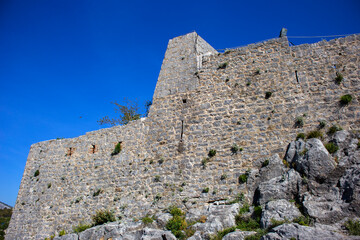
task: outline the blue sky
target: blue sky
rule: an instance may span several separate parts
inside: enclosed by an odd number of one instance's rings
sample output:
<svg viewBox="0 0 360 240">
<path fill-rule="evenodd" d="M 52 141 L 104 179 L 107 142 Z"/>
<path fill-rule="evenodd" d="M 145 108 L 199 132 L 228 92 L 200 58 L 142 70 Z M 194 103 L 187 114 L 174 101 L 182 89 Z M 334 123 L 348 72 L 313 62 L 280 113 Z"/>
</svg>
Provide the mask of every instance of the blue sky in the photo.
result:
<svg viewBox="0 0 360 240">
<path fill-rule="evenodd" d="M 283 26 L 288 28 L 288 36 L 309 36 L 360 33 L 360 0 L 326 1 L 211 1 L 171 1 L 69 0 L 0 0 L 0 190 L 0 201 L 14 206 L 30 146 L 34 143 L 60 137 L 68 138 L 75 137 L 100 128 L 96 121 L 106 115 L 114 116 L 112 101 L 120 101 L 125 97 L 137 100 L 141 106 L 152 97 L 168 40 L 174 37 L 195 31 L 216 49 L 220 49 L 241 46 L 276 37 Z M 295 44 L 316 42 L 322 39 L 288 39 Z"/>
</svg>

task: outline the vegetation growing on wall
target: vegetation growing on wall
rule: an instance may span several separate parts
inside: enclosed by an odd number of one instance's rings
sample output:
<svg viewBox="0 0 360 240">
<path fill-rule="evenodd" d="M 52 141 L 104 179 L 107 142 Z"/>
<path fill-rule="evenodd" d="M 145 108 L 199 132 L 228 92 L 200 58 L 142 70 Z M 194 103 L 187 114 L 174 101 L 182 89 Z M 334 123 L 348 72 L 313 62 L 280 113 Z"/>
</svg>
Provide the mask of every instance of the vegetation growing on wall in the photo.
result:
<svg viewBox="0 0 360 240">
<path fill-rule="evenodd" d="M 121 142 L 117 143 L 112 153 L 111 154 L 112 156 L 116 155 L 120 153 L 122 149 L 121 144 Z"/>
</svg>

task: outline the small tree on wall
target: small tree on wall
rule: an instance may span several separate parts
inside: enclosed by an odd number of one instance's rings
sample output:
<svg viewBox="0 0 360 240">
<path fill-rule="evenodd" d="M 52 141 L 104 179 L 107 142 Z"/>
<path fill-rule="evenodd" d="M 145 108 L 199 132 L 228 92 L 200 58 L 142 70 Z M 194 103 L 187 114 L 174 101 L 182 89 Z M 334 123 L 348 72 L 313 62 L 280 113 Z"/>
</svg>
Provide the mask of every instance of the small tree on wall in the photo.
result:
<svg viewBox="0 0 360 240">
<path fill-rule="evenodd" d="M 130 100 L 126 98 L 124 98 L 123 103 L 125 104 L 120 104 L 116 102 L 112 102 L 115 106 L 114 110 L 118 115 L 119 113 L 119 117 L 113 118 L 109 118 L 109 116 L 106 116 L 101 119 L 97 121 L 99 125 L 104 125 L 108 124 L 112 126 L 119 125 L 125 125 L 131 121 L 139 119 L 142 115 L 142 114 L 139 113 L 139 109 L 137 101 Z M 152 101 L 147 100 L 145 104 L 145 114 L 143 114 L 144 117 L 147 117 L 150 109 L 151 104 L 152 106 Z"/>
<path fill-rule="evenodd" d="M 116 102 L 112 102 L 115 106 L 114 111 L 119 114 L 119 118 L 111 118 L 110 120 L 109 116 L 106 116 L 96 122 L 100 125 L 110 124 L 111 126 L 120 125 L 124 125 L 130 122 L 131 121 L 139 119 L 142 115 L 138 113 L 139 110 L 138 103 L 134 101 L 124 98 L 124 105 L 120 104 Z"/>
</svg>

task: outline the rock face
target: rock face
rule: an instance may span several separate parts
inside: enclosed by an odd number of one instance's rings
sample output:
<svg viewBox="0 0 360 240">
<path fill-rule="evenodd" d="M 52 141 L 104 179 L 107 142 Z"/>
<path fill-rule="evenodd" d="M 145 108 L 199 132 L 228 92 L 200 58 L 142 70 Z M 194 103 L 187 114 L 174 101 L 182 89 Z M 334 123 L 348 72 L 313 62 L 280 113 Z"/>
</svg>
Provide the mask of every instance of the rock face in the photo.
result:
<svg viewBox="0 0 360 240">
<path fill-rule="evenodd" d="M 256 233 L 257 232 L 248 231 L 244 231 L 236 230 L 236 231 L 229 233 L 222 238 L 224 240 L 241 240 L 245 239 L 246 236 L 252 235 Z"/>
<path fill-rule="evenodd" d="M 350 239 L 349 237 L 333 232 L 319 229 L 311 227 L 302 226 L 298 224 L 294 223 L 290 224 L 284 224 L 277 227 L 271 230 L 271 232 L 262 237 L 262 240 L 278 240 L 296 238 L 294 239 L 309 240 L 317 239 L 320 240 L 331 240 Z"/>
<path fill-rule="evenodd" d="M 299 185 L 301 181 L 301 178 L 298 172 L 293 169 L 291 169 L 282 176 L 277 177 L 270 180 L 266 182 L 261 182 L 254 195 L 254 203 L 258 205 L 262 205 L 267 202 L 271 200 L 281 199 L 285 199 L 290 200 L 295 198 L 298 192 Z"/>
<path fill-rule="evenodd" d="M 170 231 L 166 231 L 158 229 L 154 229 L 145 227 L 139 222 L 137 223 L 121 224 L 115 223 L 111 223 L 100 226 L 94 227 L 86 230 L 78 234 L 70 234 L 59 237 L 53 238 L 56 240 L 93 240 L 106 239 L 121 240 L 125 239 L 130 240 L 139 240 L 137 239 L 146 240 L 176 240 L 176 238 Z"/>
<path fill-rule="evenodd" d="M 194 209 L 190 210 L 188 215 L 187 213 L 187 218 L 190 222 L 198 220 L 202 216 L 206 216 L 206 223 L 196 223 L 193 227 L 197 230 L 208 236 L 217 232 L 225 228 L 231 227 L 235 225 L 235 217 L 239 211 L 239 205 L 240 204 L 236 203 L 231 205 L 219 205 L 211 204 L 205 209 L 201 211 Z"/>
<path fill-rule="evenodd" d="M 261 218 L 261 227 L 266 229 L 267 228 L 272 225 L 272 220 L 283 221 L 287 220 L 291 221 L 296 218 L 302 216 L 302 215 L 298 208 L 292 203 L 284 199 L 280 199 L 282 200 L 271 201 L 267 203 L 266 204 L 264 209 L 263 210 Z"/>
<path fill-rule="evenodd" d="M 308 140 L 304 145 L 302 141 L 298 141 L 294 143 L 296 150 L 293 158 L 291 159 L 292 152 L 293 146 L 290 151 L 289 154 L 284 158 L 289 160 L 290 163 L 294 164 L 297 171 L 301 174 L 305 175 L 308 179 L 322 181 L 335 169 L 336 165 L 335 161 L 333 160 L 321 141 L 317 138 L 313 138 Z"/>
</svg>

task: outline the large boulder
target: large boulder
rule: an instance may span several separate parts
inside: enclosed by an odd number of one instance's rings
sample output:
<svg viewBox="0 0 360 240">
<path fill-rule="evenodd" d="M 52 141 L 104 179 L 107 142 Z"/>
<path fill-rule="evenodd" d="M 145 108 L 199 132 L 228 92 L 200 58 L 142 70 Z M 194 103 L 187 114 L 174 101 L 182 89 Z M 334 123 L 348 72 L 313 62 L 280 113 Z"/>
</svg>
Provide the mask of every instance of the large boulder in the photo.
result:
<svg viewBox="0 0 360 240">
<path fill-rule="evenodd" d="M 286 166 L 283 163 L 278 154 L 274 154 L 269 158 L 261 158 L 256 160 L 253 165 L 260 169 L 251 169 L 248 174 L 247 187 L 248 190 L 250 194 L 251 197 L 260 183 L 263 182 L 268 181 L 273 178 L 280 176 L 282 176 L 287 170 Z"/>
<path fill-rule="evenodd" d="M 302 215 L 298 208 L 292 203 L 284 199 L 280 199 L 282 200 L 271 201 L 266 204 L 265 207 L 262 212 L 261 221 L 260 223 L 262 228 L 267 228 L 272 225 L 272 220 L 282 221 L 286 220 L 291 221 L 296 218 L 301 216 Z"/>
<path fill-rule="evenodd" d="M 285 159 L 291 166 L 294 161 L 295 163 L 297 159 L 301 157 L 301 153 L 304 151 L 305 147 L 305 142 L 301 139 L 300 139 L 296 141 L 292 141 L 288 146 L 284 159 Z"/>
<path fill-rule="evenodd" d="M 302 140 L 291 143 L 286 154 L 285 159 L 294 166 L 297 171 L 305 176 L 310 179 L 316 180 L 322 183 L 326 178 L 336 167 L 336 163 L 333 159 L 320 140 L 316 138 L 312 138 L 307 141 L 304 145 Z"/>
<path fill-rule="evenodd" d="M 260 182 L 268 181 L 269 180 L 276 177 L 281 176 L 287 171 L 287 169 L 285 165 L 283 163 L 278 154 L 274 154 L 274 155 L 269 158 L 270 159 L 265 159 L 262 163 L 262 165 L 259 171 L 259 178 Z"/>
<path fill-rule="evenodd" d="M 350 239 L 350 238 L 341 234 L 317 228 L 304 226 L 294 223 L 289 224 L 284 224 L 272 229 L 269 233 L 262 237 L 261 240 L 287 240 L 292 238 L 304 240 L 311 240 L 315 239 L 320 240 L 335 240 Z"/>
<path fill-rule="evenodd" d="M 130 222 L 119 223 L 115 222 L 102 225 L 93 227 L 86 230 L 80 233 L 79 234 L 79 240 L 94 240 L 103 238 L 107 239 L 110 238 L 125 237 L 125 236 L 129 239 L 137 239 L 141 234 L 142 236 L 141 229 L 144 227 L 141 221 L 135 222 L 130 221 Z"/>
<path fill-rule="evenodd" d="M 347 212 L 343 210 L 344 204 L 339 198 L 339 194 L 335 190 L 332 194 L 328 194 L 328 196 L 332 196 L 332 199 L 328 199 L 324 196 L 315 196 L 308 193 L 305 193 L 303 203 L 304 209 L 309 216 L 317 220 L 317 222 L 329 224 L 334 223 L 342 219 L 347 216 Z"/>
<path fill-rule="evenodd" d="M 262 182 L 259 186 L 255 192 L 254 197 L 254 204 L 261 205 L 268 202 L 273 200 L 284 199 L 291 200 L 289 199 L 294 199 L 297 195 L 301 178 L 298 172 L 293 169 L 291 169 L 283 175 L 272 179 L 266 182 Z"/>
<path fill-rule="evenodd" d="M 219 205 L 211 204 L 205 209 L 201 211 L 189 211 L 187 215 L 186 219 L 190 221 L 198 220 L 202 216 L 206 216 L 206 221 L 203 223 L 196 223 L 193 227 L 195 230 L 203 232 L 207 236 L 214 234 L 223 229 L 231 227 L 235 225 L 235 217 L 239 211 L 239 205 L 240 204 L 236 203 L 231 205 Z"/>
</svg>

